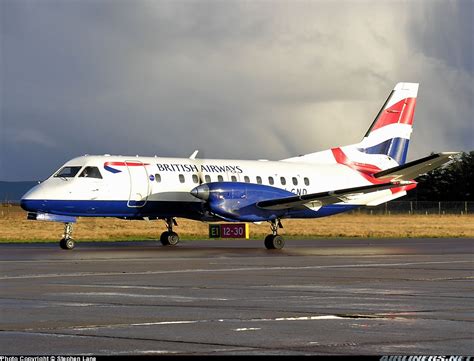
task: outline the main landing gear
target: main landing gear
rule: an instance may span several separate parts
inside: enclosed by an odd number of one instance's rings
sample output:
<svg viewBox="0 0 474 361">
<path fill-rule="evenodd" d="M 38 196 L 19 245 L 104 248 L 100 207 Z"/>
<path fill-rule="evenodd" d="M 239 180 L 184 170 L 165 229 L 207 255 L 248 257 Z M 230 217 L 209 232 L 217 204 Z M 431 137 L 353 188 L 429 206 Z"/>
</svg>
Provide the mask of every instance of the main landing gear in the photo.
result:
<svg viewBox="0 0 474 361">
<path fill-rule="evenodd" d="M 176 226 L 178 225 L 175 218 L 167 218 L 165 219 L 167 227 L 168 230 L 162 233 L 160 238 L 160 242 L 165 246 L 174 246 L 178 244 L 179 242 L 179 237 L 177 233 L 173 231 L 173 225 Z"/>
<path fill-rule="evenodd" d="M 275 219 L 271 221 L 270 220 L 272 234 L 267 235 L 264 242 L 266 248 L 269 249 L 281 249 L 285 246 L 285 242 L 282 236 L 278 235 L 278 228 L 283 228 L 283 227 L 279 219 Z"/>
<path fill-rule="evenodd" d="M 73 225 L 72 223 L 64 223 L 64 232 L 63 237 L 60 241 L 60 247 L 65 250 L 71 250 L 75 247 L 75 243 L 72 237 Z"/>
</svg>

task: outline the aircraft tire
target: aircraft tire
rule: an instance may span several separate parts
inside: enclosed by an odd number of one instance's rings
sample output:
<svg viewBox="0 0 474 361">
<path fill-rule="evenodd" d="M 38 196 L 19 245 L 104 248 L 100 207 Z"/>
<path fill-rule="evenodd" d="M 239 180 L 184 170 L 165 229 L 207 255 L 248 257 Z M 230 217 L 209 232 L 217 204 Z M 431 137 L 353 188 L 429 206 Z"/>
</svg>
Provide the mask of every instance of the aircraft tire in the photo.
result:
<svg viewBox="0 0 474 361">
<path fill-rule="evenodd" d="M 264 242 L 267 249 L 281 249 L 284 247 L 285 243 L 283 237 L 278 235 L 274 235 L 270 234 L 271 235 L 267 235 Z"/>
<path fill-rule="evenodd" d="M 162 233 L 160 237 L 160 242 L 161 242 L 163 246 L 168 246 L 169 244 L 169 242 L 168 237 L 170 232 L 166 231 Z"/>
<path fill-rule="evenodd" d="M 71 238 L 64 238 L 60 240 L 60 245 L 61 249 L 67 250 L 71 250 L 75 247 L 75 243 L 73 239 Z"/>
<path fill-rule="evenodd" d="M 270 234 L 266 236 L 264 242 L 266 248 L 269 249 L 273 249 L 273 243 L 272 238 L 273 240 L 273 236 L 274 235 Z"/>
<path fill-rule="evenodd" d="M 168 245 L 171 246 L 176 246 L 179 242 L 180 239 L 179 238 L 178 234 L 175 232 L 169 232 L 168 237 Z"/>
<path fill-rule="evenodd" d="M 179 236 L 176 232 L 172 232 L 166 231 L 162 233 L 160 237 L 160 242 L 161 242 L 163 246 L 174 246 L 178 244 L 180 239 L 179 240 Z"/>
</svg>

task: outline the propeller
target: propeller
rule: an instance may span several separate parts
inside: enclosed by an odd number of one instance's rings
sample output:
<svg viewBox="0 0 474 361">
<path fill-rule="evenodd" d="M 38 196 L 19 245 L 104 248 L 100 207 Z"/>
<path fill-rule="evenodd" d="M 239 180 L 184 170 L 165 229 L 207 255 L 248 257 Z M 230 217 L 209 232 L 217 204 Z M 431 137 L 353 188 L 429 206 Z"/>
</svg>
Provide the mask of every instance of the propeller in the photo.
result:
<svg viewBox="0 0 474 361">
<path fill-rule="evenodd" d="M 190 194 L 202 201 L 202 214 L 210 219 L 215 219 L 215 215 L 213 214 L 211 210 L 208 202 L 209 198 L 209 188 L 205 183 L 203 171 L 203 158 L 197 158 L 198 150 L 195 150 L 189 158 L 197 168 L 197 172 L 196 173 L 198 177 L 198 185 L 190 191 Z"/>
<path fill-rule="evenodd" d="M 204 183 L 204 178 L 202 172 L 202 161 L 201 161 L 198 159 L 196 159 L 197 155 L 199 152 L 199 150 L 195 150 L 189 158 L 191 161 L 192 159 L 195 166 L 196 166 L 198 170 L 197 172 L 198 180 L 198 184 L 201 185 Z"/>
</svg>

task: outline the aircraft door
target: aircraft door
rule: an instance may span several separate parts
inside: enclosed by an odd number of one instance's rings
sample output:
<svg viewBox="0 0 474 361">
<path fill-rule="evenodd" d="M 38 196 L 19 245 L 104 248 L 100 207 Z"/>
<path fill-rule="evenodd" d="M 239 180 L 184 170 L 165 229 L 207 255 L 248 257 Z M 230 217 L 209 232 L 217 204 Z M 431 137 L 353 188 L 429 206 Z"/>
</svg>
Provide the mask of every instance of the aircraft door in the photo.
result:
<svg viewBox="0 0 474 361">
<path fill-rule="evenodd" d="M 148 197 L 150 192 L 149 178 L 148 172 L 143 162 L 134 160 L 134 161 L 125 161 L 129 175 L 130 183 L 130 189 L 129 198 L 127 206 L 136 208 L 143 207 L 147 202 Z"/>
</svg>

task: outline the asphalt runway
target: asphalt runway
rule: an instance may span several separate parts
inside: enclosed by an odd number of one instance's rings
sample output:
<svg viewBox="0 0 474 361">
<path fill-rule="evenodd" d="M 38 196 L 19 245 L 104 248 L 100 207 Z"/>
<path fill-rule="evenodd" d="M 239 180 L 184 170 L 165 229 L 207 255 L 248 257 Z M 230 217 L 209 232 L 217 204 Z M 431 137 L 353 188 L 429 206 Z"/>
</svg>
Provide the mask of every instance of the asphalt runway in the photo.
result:
<svg viewBox="0 0 474 361">
<path fill-rule="evenodd" d="M 474 311 L 473 264 L 474 239 L 332 239 L 328 240 L 287 240 L 285 250 L 270 251 L 263 248 L 263 241 L 184 241 L 174 248 L 166 248 L 154 242 L 78 243 L 73 251 L 62 251 L 57 244 L 0 244 L 0 349 L 2 354 L 92 354 L 96 355 L 121 354 L 156 355 L 174 354 L 236 355 L 275 354 L 282 355 L 317 354 L 403 355 L 407 354 L 474 355 Z"/>
</svg>

